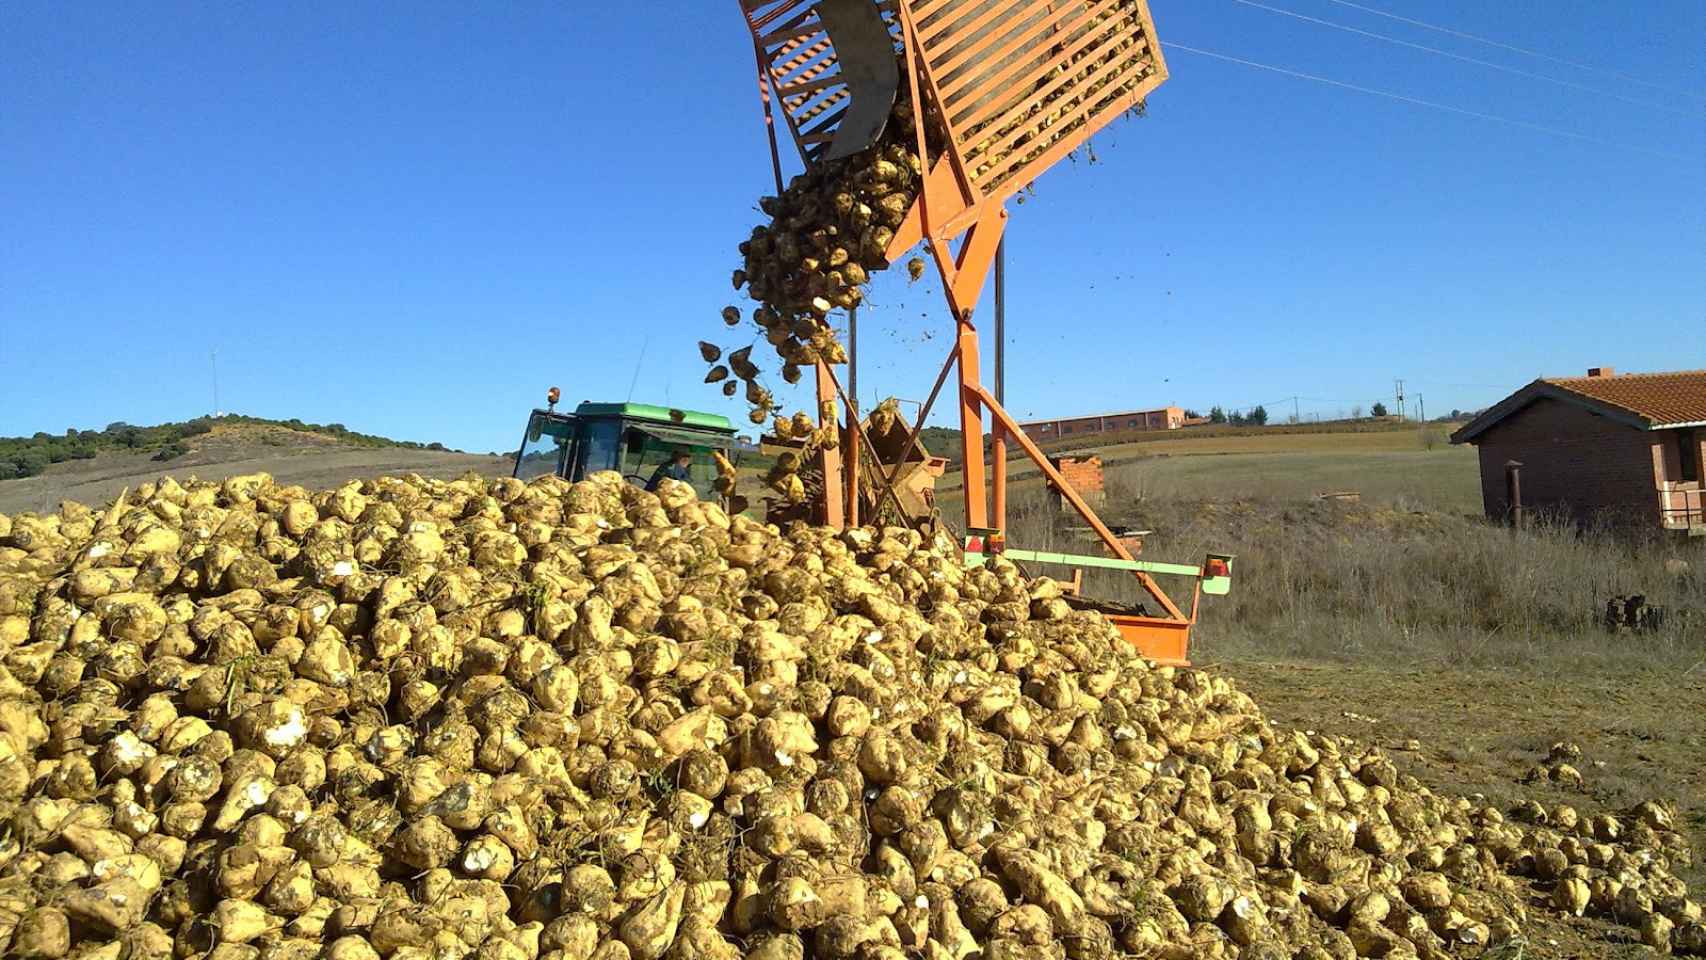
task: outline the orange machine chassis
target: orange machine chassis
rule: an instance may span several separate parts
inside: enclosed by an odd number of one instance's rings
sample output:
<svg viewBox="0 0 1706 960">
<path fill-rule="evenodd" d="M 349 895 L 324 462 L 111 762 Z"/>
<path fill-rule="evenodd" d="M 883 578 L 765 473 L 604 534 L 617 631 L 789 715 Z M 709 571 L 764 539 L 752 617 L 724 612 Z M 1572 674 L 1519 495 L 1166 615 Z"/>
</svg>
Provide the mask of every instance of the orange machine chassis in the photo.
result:
<svg viewBox="0 0 1706 960">
<path fill-rule="evenodd" d="M 913 140 L 924 173 L 920 193 L 887 250 L 890 263 L 924 242 L 938 269 L 955 326 L 954 343 L 913 428 L 915 440 L 951 370 L 956 370 L 967 528 L 1006 528 L 1008 444 L 1016 444 L 1118 559 L 1131 561 L 1133 556 L 981 382 L 979 335 L 972 319 L 1009 218 L 1005 201 L 1119 115 L 1138 106 L 1168 75 L 1144 0 L 1014 0 L 983 13 L 955 13 L 958 0 L 882 0 L 878 4 L 895 32 L 913 104 L 930 104 L 948 130 L 943 155 L 932 157 L 925 135 L 926 109 L 913 109 Z M 806 163 L 831 136 L 835 107 L 852 93 L 835 87 L 834 52 L 809 0 L 741 0 L 754 37 L 761 95 L 778 192 L 783 187 L 775 117 L 779 105 Z M 820 520 L 834 527 L 858 524 L 859 457 L 842 453 L 869 447 L 852 404 L 829 366 L 818 364 L 815 381 L 821 421 L 841 424 L 846 443 L 821 453 L 825 493 Z M 1158 615 L 1111 614 L 1109 618 L 1127 639 L 1158 663 L 1184 664 L 1202 588 L 1198 580 L 1189 613 L 1182 612 L 1146 571 L 1132 573 Z M 1023 127 L 1044 95 L 1072 90 L 1075 83 L 1087 90 L 1037 127 Z M 881 477 L 877 503 L 892 493 L 893 473 Z M 1127 88 L 1116 96 L 1099 94 L 1111 80 Z M 990 417 L 988 464 L 984 447 L 984 415 Z M 1028 140 L 1045 144 L 1027 153 L 1014 144 Z M 989 151 L 991 139 L 1009 148 L 1005 155 Z M 837 402 L 849 411 L 844 423 L 836 413 Z M 981 164 L 966 159 L 982 150 Z"/>
</svg>

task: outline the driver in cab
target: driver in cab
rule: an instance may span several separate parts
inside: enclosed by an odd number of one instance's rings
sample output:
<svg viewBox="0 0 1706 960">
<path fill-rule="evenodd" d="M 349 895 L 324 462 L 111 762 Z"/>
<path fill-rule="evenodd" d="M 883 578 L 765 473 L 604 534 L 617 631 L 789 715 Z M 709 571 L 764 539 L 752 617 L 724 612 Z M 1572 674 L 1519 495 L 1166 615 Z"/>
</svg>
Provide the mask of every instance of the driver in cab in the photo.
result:
<svg viewBox="0 0 1706 960">
<path fill-rule="evenodd" d="M 688 483 L 692 458 L 690 451 L 678 450 L 672 454 L 671 458 L 660 465 L 644 486 L 647 491 L 655 492 L 665 478 Z"/>
</svg>

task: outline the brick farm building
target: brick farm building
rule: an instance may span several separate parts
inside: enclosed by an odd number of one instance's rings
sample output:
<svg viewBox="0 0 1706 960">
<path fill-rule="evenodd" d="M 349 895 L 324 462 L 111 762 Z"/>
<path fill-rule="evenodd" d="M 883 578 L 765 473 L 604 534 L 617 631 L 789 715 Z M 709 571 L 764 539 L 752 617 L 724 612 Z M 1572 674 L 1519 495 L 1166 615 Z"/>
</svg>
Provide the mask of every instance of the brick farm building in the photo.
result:
<svg viewBox="0 0 1706 960">
<path fill-rule="evenodd" d="M 1610 368 L 1593 368 L 1586 377 L 1538 379 L 1503 400 L 1452 435 L 1452 443 L 1473 443 L 1478 449 L 1484 506 L 1488 518 L 1509 522 L 1536 511 L 1559 511 L 1582 523 L 1603 519 L 1706 536 L 1706 371 L 1616 375 Z"/>
<path fill-rule="evenodd" d="M 1032 421 L 1019 425 L 1034 442 L 1042 443 L 1073 437 L 1140 430 L 1172 430 L 1185 425 L 1185 411 L 1176 405 L 1157 409 L 1103 414 L 1072 418 Z"/>
</svg>

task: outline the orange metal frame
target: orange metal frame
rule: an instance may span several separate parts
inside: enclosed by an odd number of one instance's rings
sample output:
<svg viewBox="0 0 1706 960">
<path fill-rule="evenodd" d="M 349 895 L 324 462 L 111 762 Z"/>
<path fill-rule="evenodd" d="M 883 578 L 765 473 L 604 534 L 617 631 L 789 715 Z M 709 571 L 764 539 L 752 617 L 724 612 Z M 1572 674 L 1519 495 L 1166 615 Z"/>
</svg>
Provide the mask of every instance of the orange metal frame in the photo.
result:
<svg viewBox="0 0 1706 960">
<path fill-rule="evenodd" d="M 923 242 L 937 266 L 957 332 L 941 374 L 913 429 L 916 437 L 952 365 L 956 369 L 967 528 L 1006 529 L 1008 443 L 1016 444 L 1118 559 L 1132 560 L 1131 554 L 981 382 L 979 339 L 973 316 L 1008 221 L 1007 200 L 1117 117 L 1141 103 L 1169 74 L 1144 0 L 1016 0 L 967 19 L 952 12 L 953 0 L 885 0 L 880 5 L 898 24 L 912 104 L 930 104 L 949 134 L 942 157 L 930 156 L 923 109 L 913 110 L 915 144 L 924 174 L 919 195 L 890 243 L 886 258 L 892 263 Z M 833 53 L 808 4 L 742 0 L 753 35 L 778 191 L 782 185 L 772 101 L 774 90 L 806 163 L 833 123 L 816 118 L 849 94 L 834 90 Z M 1139 570 L 1133 575 L 1162 616 L 1112 614 L 1109 619 L 1148 656 L 1162 663 L 1184 664 L 1202 587 L 1197 582 L 1188 615 L 1148 575 Z M 857 522 L 858 456 L 849 457 L 844 474 L 841 450 L 822 451 L 825 488 L 820 520 L 835 527 Z M 1041 127 L 1026 122 L 1041 99 L 1075 82 L 1083 92 Z M 815 381 L 820 413 L 832 415 L 841 390 L 830 368 L 820 364 Z M 1030 157 L 1016 141 L 1073 123 L 1077 125 Z M 1097 86 L 1135 72 L 1142 76 L 1133 90 L 1095 100 Z M 863 439 L 850 408 L 843 447 L 856 451 Z M 991 460 L 986 469 L 984 415 L 990 417 Z M 979 168 L 973 163 L 1004 148 L 1008 152 Z"/>
</svg>

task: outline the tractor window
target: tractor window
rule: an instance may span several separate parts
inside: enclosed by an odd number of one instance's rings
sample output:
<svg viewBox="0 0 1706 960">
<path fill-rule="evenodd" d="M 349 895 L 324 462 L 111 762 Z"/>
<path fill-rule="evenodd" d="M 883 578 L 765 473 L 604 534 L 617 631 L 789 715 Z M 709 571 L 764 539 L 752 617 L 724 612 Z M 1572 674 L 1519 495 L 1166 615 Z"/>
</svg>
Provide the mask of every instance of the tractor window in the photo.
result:
<svg viewBox="0 0 1706 960">
<path fill-rule="evenodd" d="M 577 478 L 583 478 L 590 473 L 618 468 L 621 436 L 621 423 L 615 420 L 590 422 L 586 427 L 584 445 L 580 455 Z"/>
<path fill-rule="evenodd" d="M 683 448 L 682 444 L 667 442 L 639 431 L 629 433 L 630 449 L 635 454 L 624 462 L 631 465 L 625 472 L 637 482 L 643 485 L 649 482 L 654 473 L 671 459 L 675 452 Z M 687 447 L 692 457 L 690 464 L 688 481 L 695 489 L 701 499 L 716 499 L 713 484 L 717 474 L 714 461 L 708 449 L 699 447 Z"/>
<path fill-rule="evenodd" d="M 639 431 L 634 431 L 631 435 L 633 439 L 631 449 L 634 453 L 632 474 L 642 483 L 647 483 L 658 468 L 669 462 L 677 449 L 677 445 L 666 443 Z M 699 451 L 693 450 L 695 464 L 690 465 L 690 473 L 699 458 Z"/>
<path fill-rule="evenodd" d="M 650 472 L 667 456 L 667 451 L 661 449 L 653 439 L 639 430 L 629 429 L 624 436 L 624 450 L 622 456 L 623 470 L 624 474 L 644 481 L 650 476 Z"/>
<path fill-rule="evenodd" d="M 531 421 L 515 466 L 514 476 L 525 481 L 541 476 L 561 473 L 561 469 L 572 447 L 575 428 L 574 422 L 549 418 L 536 414 Z"/>
</svg>

